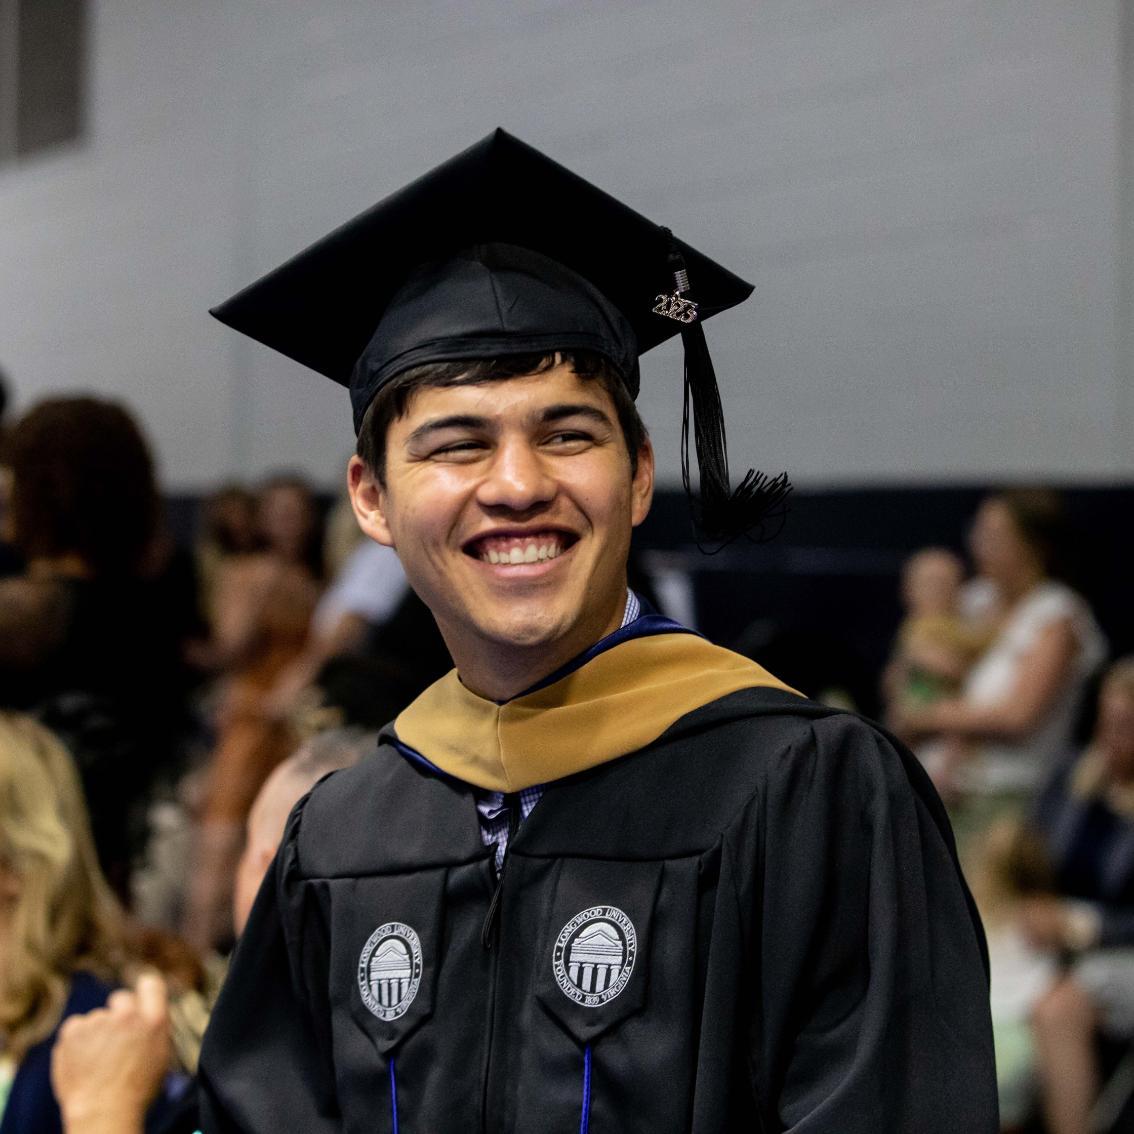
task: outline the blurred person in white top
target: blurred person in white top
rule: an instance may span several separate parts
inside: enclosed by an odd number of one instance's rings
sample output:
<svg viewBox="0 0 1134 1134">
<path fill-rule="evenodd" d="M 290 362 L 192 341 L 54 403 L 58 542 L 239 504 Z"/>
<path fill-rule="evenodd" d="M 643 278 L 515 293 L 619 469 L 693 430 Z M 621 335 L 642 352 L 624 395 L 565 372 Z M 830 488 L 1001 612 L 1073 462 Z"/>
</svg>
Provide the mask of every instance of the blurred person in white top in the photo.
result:
<svg viewBox="0 0 1134 1134">
<path fill-rule="evenodd" d="M 912 742 L 947 802 L 974 795 L 1024 799 L 1031 795 L 1072 748 L 1074 730 L 1087 682 L 1106 657 L 1106 642 L 1085 599 L 1054 577 L 1064 530 L 1062 501 L 1054 492 L 1041 489 L 1010 489 L 988 496 L 977 511 L 969 540 L 978 577 L 964 589 L 963 614 L 990 631 L 990 645 L 966 676 L 958 695 L 906 713 L 897 723 L 899 731 Z"/>
</svg>

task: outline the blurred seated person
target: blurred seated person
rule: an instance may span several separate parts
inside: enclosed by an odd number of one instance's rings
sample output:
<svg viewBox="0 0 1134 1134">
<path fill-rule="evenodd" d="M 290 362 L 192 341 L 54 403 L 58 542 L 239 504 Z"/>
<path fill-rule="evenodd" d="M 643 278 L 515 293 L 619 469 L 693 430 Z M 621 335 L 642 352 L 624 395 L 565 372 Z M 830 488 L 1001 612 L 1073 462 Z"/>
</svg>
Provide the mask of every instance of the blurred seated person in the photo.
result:
<svg viewBox="0 0 1134 1134">
<path fill-rule="evenodd" d="M 341 573 L 350 555 L 365 538 L 358 526 L 345 483 L 339 496 L 330 506 L 325 517 L 323 546 L 324 566 L 328 578 L 337 578 Z"/>
<path fill-rule="evenodd" d="M 160 976 L 152 972 L 140 976 L 135 990 L 119 990 L 111 994 L 105 1007 L 69 1017 L 62 1025 L 52 1051 L 51 1082 L 61 1108 L 64 1134 L 143 1134 L 147 1110 L 160 1093 L 171 1057 L 170 1025 L 166 987 Z M 185 1113 L 194 1104 L 189 1098 L 176 1119 L 171 1116 L 159 1126 L 163 1134 L 177 1130 L 189 1134 L 197 1129 L 195 1112 Z"/>
<path fill-rule="evenodd" d="M 62 1129 L 59 1110 L 49 1079 L 50 1051 L 62 1020 L 104 1005 L 123 962 L 122 914 L 99 870 L 78 779 L 69 755 L 52 735 L 27 716 L 0 711 L 0 1053 L 0 1134 L 51 1134 Z"/>
<path fill-rule="evenodd" d="M 59 1036 L 52 1058 L 52 1078 L 63 1109 L 66 1134 L 143 1134 L 143 1115 L 159 1093 L 169 1056 L 169 1012 L 164 985 L 156 977 L 143 977 L 134 992 L 115 993 L 106 1009 L 69 1021 Z M 376 748 L 375 733 L 344 727 L 312 736 L 290 757 L 275 768 L 262 787 L 249 813 L 244 848 L 237 868 L 233 902 L 233 922 L 238 934 L 243 929 L 258 891 L 278 848 L 289 814 L 297 802 L 327 773 L 355 764 Z M 190 1134 L 198 1129 L 195 1095 L 191 1092 L 153 1134 Z"/>
<path fill-rule="evenodd" d="M 926 548 L 914 554 L 903 566 L 901 588 L 905 617 L 898 631 L 893 655 L 884 677 L 884 694 L 892 712 L 908 707 L 917 708 L 959 693 L 964 678 L 987 643 L 987 631 L 965 619 L 960 606 L 965 567 L 958 556 L 944 548 Z"/>
<path fill-rule="evenodd" d="M 277 767 L 265 782 L 249 813 L 243 849 L 237 867 L 233 896 L 233 923 L 238 936 L 242 932 L 261 884 L 274 858 L 283 835 L 287 820 L 296 803 L 322 778 L 332 772 L 353 766 L 377 749 L 377 732 L 353 727 L 326 730 L 309 737 L 294 754 Z"/>
<path fill-rule="evenodd" d="M 1073 748 L 1074 730 L 1086 683 L 1105 658 L 1105 641 L 1085 600 L 1052 574 L 1063 550 L 1064 518 L 1060 497 L 1046 490 L 1011 489 L 991 495 L 979 507 L 971 534 L 971 549 L 979 577 L 963 594 L 963 613 L 988 631 L 990 645 L 962 681 L 960 693 L 919 707 L 905 706 L 895 714 L 895 730 L 913 743 L 946 801 L 979 797 L 993 810 L 1018 810 Z"/>
<path fill-rule="evenodd" d="M 312 683 L 295 700 L 289 717 L 303 735 L 330 728 L 350 726 L 376 730 L 387 724 L 418 695 L 452 668 L 452 660 L 430 611 L 412 590 L 408 590 L 386 623 L 369 627 L 359 651 L 334 655 L 321 666 Z"/>
<path fill-rule="evenodd" d="M 1115 663 L 1105 676 L 1100 693 L 1098 717 L 1092 742 L 1077 760 L 1055 773 L 1023 827 L 1003 823 L 990 833 L 989 852 L 974 890 L 985 907 L 990 890 L 999 896 L 986 912 L 992 961 L 992 995 L 1002 1073 L 1019 1073 L 1023 1064 L 1034 1059 L 1049 1134 L 1087 1134 L 1099 1080 L 1095 1039 L 1099 1034 L 1126 1041 L 1134 1040 L 1134 656 Z M 1030 1030 L 1031 1053 L 1008 1030 L 1014 1019 Z M 1004 1007 L 997 1021 L 998 1000 Z"/>
<path fill-rule="evenodd" d="M 221 671 L 216 740 L 206 771 L 205 794 L 187 903 L 185 937 L 202 953 L 231 938 L 231 926 L 227 914 L 231 899 L 231 878 L 240 849 L 243 826 L 254 798 L 273 768 L 294 748 L 296 738 L 287 720 L 269 714 L 265 696 L 302 652 L 321 587 L 321 562 L 319 516 L 313 492 L 305 482 L 294 476 L 276 476 L 266 482 L 257 498 L 257 530 L 261 550 L 226 562 L 218 579 L 213 634 L 213 664 Z"/>
<path fill-rule="evenodd" d="M 293 710 L 296 698 L 315 681 L 322 668 L 333 658 L 366 653 L 371 632 L 387 623 L 398 610 L 409 590 L 401 564 L 394 549 L 364 539 L 348 553 L 340 569 L 316 606 L 302 652 L 281 674 L 265 699 L 266 712 L 278 718 L 285 717 Z"/>
<path fill-rule="evenodd" d="M 256 551 L 256 498 L 251 492 L 239 485 L 227 484 L 209 496 L 202 504 L 200 526 L 194 549 L 201 607 L 209 626 L 214 625 L 217 613 L 216 594 L 219 578 L 230 561 Z"/>
<path fill-rule="evenodd" d="M 121 405 L 91 397 L 60 397 L 42 401 L 17 422 L 6 443 L 12 478 L 8 529 L 26 564 L 21 575 L 0 579 L 0 707 L 45 712 L 61 707 L 78 741 L 96 717 L 98 733 L 114 732 L 114 746 L 72 744 L 94 818 L 94 834 L 103 868 L 118 892 L 125 896 L 129 862 L 144 836 L 145 799 L 157 773 L 174 761 L 185 717 L 181 641 L 191 618 L 167 581 L 172 561 L 159 537 L 160 506 L 151 455 L 136 422 Z"/>
</svg>

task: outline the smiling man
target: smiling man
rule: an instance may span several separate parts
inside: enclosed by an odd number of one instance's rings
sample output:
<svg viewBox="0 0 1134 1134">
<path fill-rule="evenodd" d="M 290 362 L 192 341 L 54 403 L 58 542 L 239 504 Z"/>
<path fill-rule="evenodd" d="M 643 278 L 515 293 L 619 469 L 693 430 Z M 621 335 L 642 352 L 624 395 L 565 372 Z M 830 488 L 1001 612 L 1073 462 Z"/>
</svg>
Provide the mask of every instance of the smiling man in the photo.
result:
<svg viewBox="0 0 1134 1134">
<path fill-rule="evenodd" d="M 627 603 L 626 569 L 631 529 L 645 518 L 653 492 L 653 454 L 640 424 L 627 440 L 614 398 L 619 378 L 599 357 L 588 360 L 599 376 L 580 378 L 570 357 L 513 356 L 509 368 L 531 371 L 525 375 L 501 379 L 495 364 L 426 366 L 409 371 L 401 384 L 381 394 L 362 424 L 361 455 L 352 459 L 347 475 L 361 529 L 379 542 L 396 547 L 419 595 L 432 610 L 466 687 L 485 698 L 504 701 L 554 671 L 620 626 Z M 383 411 L 401 389 L 414 391 L 402 414 L 389 423 Z"/>
<path fill-rule="evenodd" d="M 757 524 L 782 487 L 753 473 L 729 490 L 719 402 L 700 322 L 744 299 L 751 288 L 653 224 L 500 131 L 312 247 L 217 310 L 223 320 L 350 387 L 359 447 L 347 474 L 356 517 L 367 536 L 396 548 L 411 583 L 432 611 L 457 667 L 398 715 L 370 760 L 324 781 L 293 811 L 273 872 L 258 896 L 201 1054 L 206 1131 L 647 1132 L 797 1131 L 801 1134 L 989 1132 L 997 1128 L 984 944 L 939 801 L 912 758 L 871 724 L 806 700 L 755 665 L 647 609 L 626 586 L 631 530 L 647 515 L 653 490 L 654 454 L 635 408 L 639 353 L 681 332 L 699 468 L 696 514 L 707 535 L 722 539 Z"/>
</svg>

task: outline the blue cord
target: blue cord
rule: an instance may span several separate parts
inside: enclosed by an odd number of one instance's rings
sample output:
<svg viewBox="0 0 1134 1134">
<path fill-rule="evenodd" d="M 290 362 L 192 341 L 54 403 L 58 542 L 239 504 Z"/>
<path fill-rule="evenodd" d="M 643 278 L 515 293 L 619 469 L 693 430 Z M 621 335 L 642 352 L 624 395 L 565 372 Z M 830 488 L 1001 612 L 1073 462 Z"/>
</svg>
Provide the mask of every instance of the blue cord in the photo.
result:
<svg viewBox="0 0 1134 1134">
<path fill-rule="evenodd" d="M 591 1099 L 591 1086 L 592 1052 L 590 1045 L 586 1045 L 584 1055 L 583 1100 L 580 1127 L 580 1134 L 588 1134 L 589 1128 L 589 1115 Z"/>
<path fill-rule="evenodd" d="M 392 1128 L 393 1134 L 398 1134 L 399 1130 L 396 1077 L 395 1068 L 395 1060 L 391 1057 L 389 1061 L 389 1071 L 392 1113 Z"/>
</svg>

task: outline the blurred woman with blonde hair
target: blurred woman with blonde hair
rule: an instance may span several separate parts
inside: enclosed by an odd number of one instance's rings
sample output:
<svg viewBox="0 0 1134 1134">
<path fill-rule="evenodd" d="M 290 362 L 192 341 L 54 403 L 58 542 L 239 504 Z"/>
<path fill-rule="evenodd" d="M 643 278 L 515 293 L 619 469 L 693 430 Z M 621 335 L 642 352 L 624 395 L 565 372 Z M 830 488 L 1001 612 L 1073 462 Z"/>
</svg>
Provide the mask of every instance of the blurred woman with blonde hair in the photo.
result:
<svg viewBox="0 0 1134 1134">
<path fill-rule="evenodd" d="M 50 1051 L 59 1026 L 65 1017 L 104 1005 L 122 961 L 122 913 L 99 868 L 78 776 L 70 756 L 53 734 L 26 715 L 0 711 L 0 1114 L 0 1134 L 34 1131 L 46 1134 L 63 1129 L 50 1082 Z"/>
</svg>

